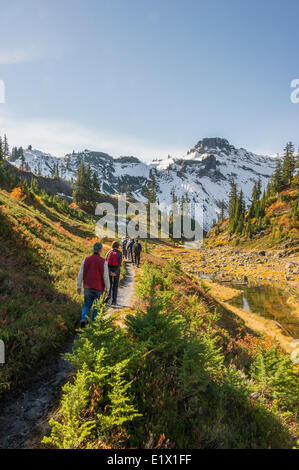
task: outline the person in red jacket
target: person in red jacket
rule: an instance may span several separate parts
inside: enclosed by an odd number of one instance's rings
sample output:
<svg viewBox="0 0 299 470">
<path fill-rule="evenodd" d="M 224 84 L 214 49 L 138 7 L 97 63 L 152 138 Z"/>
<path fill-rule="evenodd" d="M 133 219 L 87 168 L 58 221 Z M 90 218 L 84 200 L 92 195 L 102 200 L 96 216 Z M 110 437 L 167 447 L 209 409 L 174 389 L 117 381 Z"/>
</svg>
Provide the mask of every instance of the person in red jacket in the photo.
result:
<svg viewBox="0 0 299 470">
<path fill-rule="evenodd" d="M 94 303 L 97 300 L 101 297 L 105 290 L 109 293 L 110 286 L 108 266 L 104 258 L 100 256 L 102 249 L 102 244 L 98 242 L 93 246 L 93 254 L 83 260 L 77 280 L 77 291 L 80 296 L 81 292 L 82 281 L 83 282 L 84 290 L 84 302 L 82 310 L 80 326 L 83 327 L 87 324 L 87 318 Z M 94 305 L 92 316 L 92 321 L 94 321 L 98 313 L 96 308 Z"/>
<path fill-rule="evenodd" d="M 120 245 L 118 241 L 114 241 L 111 248 L 106 255 L 106 261 L 108 265 L 109 274 L 110 280 L 110 289 L 109 296 L 111 300 L 111 306 L 117 306 L 117 299 L 118 289 L 120 274 L 120 270 L 122 262 L 123 257 L 122 253 L 119 249 Z"/>
</svg>

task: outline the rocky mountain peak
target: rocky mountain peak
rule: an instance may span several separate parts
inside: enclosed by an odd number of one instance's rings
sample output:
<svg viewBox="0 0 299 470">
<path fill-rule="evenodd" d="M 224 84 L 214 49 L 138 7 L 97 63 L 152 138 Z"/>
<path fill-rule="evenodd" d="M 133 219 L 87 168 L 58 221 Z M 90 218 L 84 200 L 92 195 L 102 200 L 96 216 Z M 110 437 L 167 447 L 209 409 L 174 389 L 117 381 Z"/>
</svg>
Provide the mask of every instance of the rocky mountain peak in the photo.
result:
<svg viewBox="0 0 299 470">
<path fill-rule="evenodd" d="M 115 158 L 115 162 L 122 163 L 129 163 L 138 164 L 142 162 L 137 158 L 133 156 L 122 156 L 118 158 Z"/>
<path fill-rule="evenodd" d="M 218 137 L 215 137 L 211 138 L 205 138 L 199 141 L 194 148 L 197 152 L 202 153 L 213 150 L 217 150 L 218 149 L 226 152 L 231 151 L 234 147 L 229 143 L 227 139 L 222 138 Z"/>
</svg>

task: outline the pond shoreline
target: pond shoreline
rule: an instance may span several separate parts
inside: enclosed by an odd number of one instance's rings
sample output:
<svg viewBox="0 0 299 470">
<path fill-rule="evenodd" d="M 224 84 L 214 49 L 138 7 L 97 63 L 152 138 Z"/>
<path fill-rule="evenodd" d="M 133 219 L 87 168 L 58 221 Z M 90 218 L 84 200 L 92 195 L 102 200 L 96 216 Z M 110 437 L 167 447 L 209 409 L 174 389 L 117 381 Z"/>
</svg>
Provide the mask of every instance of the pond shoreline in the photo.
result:
<svg viewBox="0 0 299 470">
<path fill-rule="evenodd" d="M 247 327 L 265 336 L 269 336 L 278 341 L 283 350 L 289 354 L 291 354 L 294 350 L 293 341 L 297 338 L 286 331 L 282 324 L 280 327 L 275 321 L 267 318 L 254 312 L 251 312 L 243 308 L 238 307 L 232 304 L 233 299 L 240 295 L 240 291 L 213 281 L 205 279 L 204 282 L 210 289 L 210 294 L 223 306 L 228 309 L 243 320 Z"/>
</svg>

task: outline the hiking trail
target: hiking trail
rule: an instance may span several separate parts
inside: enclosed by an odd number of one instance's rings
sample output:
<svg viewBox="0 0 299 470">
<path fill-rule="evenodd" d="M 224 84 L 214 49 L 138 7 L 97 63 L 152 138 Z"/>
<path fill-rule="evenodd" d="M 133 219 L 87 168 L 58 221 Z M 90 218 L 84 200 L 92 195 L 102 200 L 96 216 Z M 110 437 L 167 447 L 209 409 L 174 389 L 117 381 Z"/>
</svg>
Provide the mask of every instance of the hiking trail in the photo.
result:
<svg viewBox="0 0 299 470">
<path fill-rule="evenodd" d="M 63 350 L 58 353 L 53 354 L 53 358 L 41 367 L 22 389 L 22 391 L 14 392 L 11 396 L 4 399 L 0 406 L 0 448 L 12 449 L 25 448 L 30 449 L 40 447 L 41 440 L 50 428 L 48 423 L 50 415 L 54 412 L 58 405 L 61 394 L 61 389 L 71 376 L 72 372 L 72 368 L 70 364 L 64 360 L 61 356 L 65 353 L 72 351 L 73 343 L 77 336 L 74 336 L 65 346 Z M 126 263 L 126 273 L 123 281 L 119 289 L 118 298 L 118 309 L 108 308 L 108 316 L 114 312 L 130 306 L 132 301 L 135 289 L 134 276 L 134 266 L 130 263 Z"/>
</svg>

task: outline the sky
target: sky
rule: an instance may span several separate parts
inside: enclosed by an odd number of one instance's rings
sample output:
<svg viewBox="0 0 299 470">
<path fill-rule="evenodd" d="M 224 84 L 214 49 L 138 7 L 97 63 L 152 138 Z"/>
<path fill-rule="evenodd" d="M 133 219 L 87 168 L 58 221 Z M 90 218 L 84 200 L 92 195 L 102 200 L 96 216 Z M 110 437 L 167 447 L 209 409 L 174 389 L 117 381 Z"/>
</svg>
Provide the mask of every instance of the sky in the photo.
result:
<svg viewBox="0 0 299 470">
<path fill-rule="evenodd" d="M 5 102 L 0 104 L 0 134 L 6 133 L 11 145 L 32 146 L 59 156 L 71 151 L 87 149 L 103 151 L 115 156 L 134 155 L 145 160 L 164 157 L 168 155 L 182 156 L 203 137 L 225 137 L 234 145 L 257 153 L 270 154 L 281 152 L 286 142 L 291 140 L 299 147 L 299 105 L 291 102 L 291 81 L 299 78 L 299 30 L 298 26 L 299 0 L 63 0 L 0 0 L 1 14 L 0 45 L 0 99 L 5 85 Z"/>
</svg>

